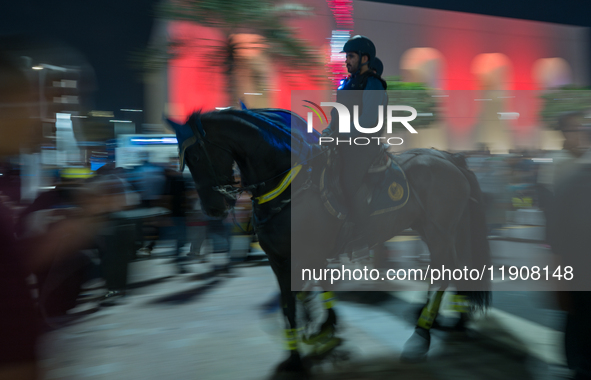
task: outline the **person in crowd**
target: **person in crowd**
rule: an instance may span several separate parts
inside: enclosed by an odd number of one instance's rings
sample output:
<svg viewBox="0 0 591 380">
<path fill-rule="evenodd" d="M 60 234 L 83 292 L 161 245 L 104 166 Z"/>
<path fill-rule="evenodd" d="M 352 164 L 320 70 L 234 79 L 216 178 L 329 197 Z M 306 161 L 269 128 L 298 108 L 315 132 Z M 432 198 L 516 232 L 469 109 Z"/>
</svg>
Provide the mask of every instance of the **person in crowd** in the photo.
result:
<svg viewBox="0 0 591 380">
<path fill-rule="evenodd" d="M 150 161 L 150 156 L 149 152 L 143 152 L 141 158 L 142 164 L 134 170 L 137 177 L 136 183 L 141 197 L 141 207 L 146 208 L 158 207 L 162 205 L 161 197 L 163 196 L 166 179 L 163 167 L 155 164 Z M 156 238 L 151 241 L 147 246 L 143 247 L 146 223 L 138 222 L 138 233 L 142 248 L 138 249 L 138 254 L 144 256 L 150 256 L 152 251 L 155 247 L 160 229 L 154 226 L 147 228 L 155 232 Z"/>
<path fill-rule="evenodd" d="M 554 192 L 553 200 L 546 209 L 547 221 L 546 225 L 548 241 L 558 258 L 557 264 L 560 265 L 560 275 L 567 276 L 569 266 L 573 277 L 567 281 L 560 281 L 559 284 L 564 287 L 558 294 L 560 304 L 567 313 L 567 317 L 565 329 L 565 351 L 568 367 L 575 371 L 574 380 L 591 380 L 591 327 L 588 322 L 591 314 L 591 291 L 580 291 L 590 289 L 588 276 L 584 273 L 591 265 L 591 257 L 588 250 L 591 245 L 591 199 L 591 151 L 588 150 L 583 156 L 572 163 L 568 171 L 559 181 L 555 182 L 553 188 Z"/>
<path fill-rule="evenodd" d="M 121 212 L 135 206 L 129 204 L 128 194 L 129 190 L 125 181 L 113 174 L 96 177 L 90 184 L 92 191 L 93 199 L 100 200 L 105 206 L 105 220 L 97 234 L 95 242 L 101 261 L 102 274 L 108 291 L 101 299 L 101 305 L 108 306 L 116 305 L 118 299 L 126 294 L 128 266 L 133 257 L 135 250 L 136 227 L 134 221 L 128 218 Z"/>
<path fill-rule="evenodd" d="M 163 197 L 163 203 L 164 207 L 170 210 L 170 226 L 167 228 L 169 232 L 168 236 L 175 240 L 175 260 L 179 274 L 186 273 L 183 265 L 186 258 L 181 256 L 181 251 L 186 243 L 187 225 L 186 215 L 189 207 L 186 182 L 182 174 L 177 171 L 178 163 L 175 156 L 170 162 L 169 166 L 165 171 L 166 180 Z"/>
<path fill-rule="evenodd" d="M 93 239 L 105 207 L 100 201 L 90 202 L 75 210 L 66 218 L 50 226 L 46 232 L 26 239 L 17 239 L 16 230 L 17 210 L 14 206 L 16 200 L 0 195 L 0 266 L 0 380 L 34 380 L 43 378 L 38 364 L 37 345 L 41 330 L 37 310 L 26 280 L 29 274 L 43 269 L 55 261 L 75 253 Z M 31 116 L 35 114 L 31 108 L 38 99 L 38 94 L 33 89 L 21 67 L 20 55 L 4 49 L 5 45 L 0 40 L 0 131 L 0 160 L 6 162 L 12 157 L 18 156 L 22 148 L 34 152 L 39 146 L 42 132 L 39 120 Z"/>
<path fill-rule="evenodd" d="M 584 114 L 581 112 L 569 112 L 561 115 L 558 119 L 558 126 L 564 138 L 563 149 L 548 155 L 550 162 L 544 163 L 540 166 L 537 177 L 539 202 L 542 210 L 545 210 L 553 200 L 554 188 L 562 176 L 566 175 L 577 158 L 581 157 L 590 145 L 589 137 L 584 131 L 582 121 Z"/>
<path fill-rule="evenodd" d="M 91 195 L 87 193 L 84 180 L 91 175 L 91 170 L 80 170 L 83 168 L 66 168 L 61 171 L 61 181 L 51 190 L 41 192 L 35 200 L 19 214 L 16 230 L 19 239 L 29 239 L 41 236 L 51 229 L 52 225 L 76 213 L 81 207 L 83 203 L 88 202 Z M 77 306 L 77 298 L 83 284 L 94 277 L 99 277 L 99 268 L 84 251 L 80 250 L 62 259 L 54 260 L 51 264 L 34 272 L 36 280 L 36 286 L 39 291 L 39 306 L 45 322 L 51 324 L 52 318 L 64 316 L 71 309 Z"/>
</svg>

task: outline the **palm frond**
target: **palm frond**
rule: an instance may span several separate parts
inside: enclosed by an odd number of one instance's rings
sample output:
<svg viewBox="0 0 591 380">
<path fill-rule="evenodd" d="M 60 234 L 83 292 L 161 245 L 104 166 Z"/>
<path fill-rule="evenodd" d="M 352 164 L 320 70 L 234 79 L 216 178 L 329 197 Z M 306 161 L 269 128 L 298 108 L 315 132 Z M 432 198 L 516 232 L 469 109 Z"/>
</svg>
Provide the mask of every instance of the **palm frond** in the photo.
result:
<svg viewBox="0 0 591 380">
<path fill-rule="evenodd" d="M 246 0 L 172 0 L 158 5 L 157 14 L 159 17 L 171 20 L 179 20 L 196 22 L 205 26 L 227 29 L 233 29 L 237 27 L 247 28 L 259 24 L 266 15 L 270 13 L 272 8 L 268 1 Z"/>
<path fill-rule="evenodd" d="M 320 79 L 324 76 L 318 74 L 324 66 L 319 58 L 320 54 L 307 46 L 306 42 L 297 38 L 295 31 L 286 25 L 285 19 L 291 17 L 306 17 L 312 15 L 313 9 L 297 3 L 286 3 L 276 0 L 170 0 L 161 3 L 156 9 L 156 16 L 163 19 L 193 22 L 205 26 L 219 29 L 226 37 L 225 41 L 213 42 L 208 46 L 206 60 L 208 64 L 221 66 L 230 83 L 234 80 L 233 76 L 238 64 L 239 50 L 246 47 L 232 40 L 232 34 L 243 32 L 257 34 L 265 38 L 265 50 L 274 59 L 282 62 L 289 68 L 288 73 L 305 71 L 313 78 Z M 139 62 L 144 71 L 153 71 L 164 67 L 169 60 L 176 58 L 183 51 L 193 55 L 191 47 L 197 47 L 196 42 L 202 43 L 202 39 L 196 39 L 191 36 L 177 36 L 173 40 L 169 40 L 168 45 L 148 49 L 135 54 L 134 61 Z"/>
<path fill-rule="evenodd" d="M 313 16 L 313 8 L 304 6 L 304 5 L 293 3 L 283 3 L 272 6 L 272 11 L 276 16 L 299 17 L 309 17 Z"/>
</svg>

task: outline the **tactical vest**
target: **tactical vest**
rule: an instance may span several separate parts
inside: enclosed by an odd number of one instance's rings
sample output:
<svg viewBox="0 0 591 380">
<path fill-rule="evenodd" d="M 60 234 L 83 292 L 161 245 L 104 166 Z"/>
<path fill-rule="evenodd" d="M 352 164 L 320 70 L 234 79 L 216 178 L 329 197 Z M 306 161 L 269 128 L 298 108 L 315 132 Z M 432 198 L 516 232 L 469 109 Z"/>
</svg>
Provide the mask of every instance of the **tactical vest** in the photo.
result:
<svg viewBox="0 0 591 380">
<path fill-rule="evenodd" d="M 379 79 L 386 90 L 387 84 L 381 77 L 369 70 L 362 74 L 358 75 L 354 75 L 346 79 L 337 92 L 337 102 L 346 106 L 350 110 L 351 119 L 354 115 L 354 105 L 359 105 L 359 114 L 361 115 L 363 111 L 363 92 L 366 88 L 368 79 L 372 77 Z M 331 115 L 336 115 L 336 119 L 331 124 L 334 129 L 338 129 L 338 115 L 334 111 Z"/>
</svg>

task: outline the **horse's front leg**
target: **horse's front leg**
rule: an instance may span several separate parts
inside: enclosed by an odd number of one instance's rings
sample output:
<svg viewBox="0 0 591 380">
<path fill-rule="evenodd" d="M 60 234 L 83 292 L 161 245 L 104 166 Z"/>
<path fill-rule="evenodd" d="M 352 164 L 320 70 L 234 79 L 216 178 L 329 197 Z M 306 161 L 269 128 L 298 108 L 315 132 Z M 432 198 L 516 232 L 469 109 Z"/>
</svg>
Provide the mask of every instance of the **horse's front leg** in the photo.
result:
<svg viewBox="0 0 591 380">
<path fill-rule="evenodd" d="M 281 294 L 281 305 L 286 321 L 286 325 L 284 330 L 285 346 L 288 352 L 288 358 L 279 365 L 276 370 L 277 373 L 296 373 L 300 374 L 300 378 L 305 378 L 308 374 L 308 368 L 304 364 L 298 348 L 298 331 L 296 319 L 296 292 L 291 291 L 291 285 L 290 278 L 291 275 L 289 266 L 275 265 L 270 261 L 279 283 Z"/>
<path fill-rule="evenodd" d="M 301 341 L 311 347 L 310 357 L 321 357 L 327 354 L 342 343 L 342 339 L 337 336 L 337 316 L 333 307 L 336 302 L 335 294 L 331 291 L 321 291 L 320 298 L 324 312 L 325 318 L 318 331 L 312 333 L 303 337 Z M 304 309 L 310 308 L 317 295 L 315 292 L 299 292 L 298 297 L 302 302 Z"/>
<path fill-rule="evenodd" d="M 429 297 L 426 305 L 423 308 L 419 316 L 414 332 L 405 344 L 404 347 L 401 358 L 406 361 L 416 361 L 423 360 L 426 356 L 429 350 L 431 340 L 430 331 L 437 317 L 442 299 L 444 294 L 444 290 L 438 290 Z"/>
<path fill-rule="evenodd" d="M 430 296 L 426 305 L 422 310 L 413 334 L 405 344 L 401 358 L 406 361 L 417 361 L 425 359 L 429 350 L 431 341 L 430 331 L 438 315 L 444 292 L 449 284 L 448 279 L 443 279 L 435 285 L 440 287 Z M 435 268 L 442 268 L 444 264 L 449 268 L 453 262 L 453 258 L 456 257 L 455 241 L 449 237 L 455 235 L 453 230 L 447 233 L 434 224 L 428 224 L 422 234 L 429 248 L 431 255 L 431 265 Z"/>
</svg>

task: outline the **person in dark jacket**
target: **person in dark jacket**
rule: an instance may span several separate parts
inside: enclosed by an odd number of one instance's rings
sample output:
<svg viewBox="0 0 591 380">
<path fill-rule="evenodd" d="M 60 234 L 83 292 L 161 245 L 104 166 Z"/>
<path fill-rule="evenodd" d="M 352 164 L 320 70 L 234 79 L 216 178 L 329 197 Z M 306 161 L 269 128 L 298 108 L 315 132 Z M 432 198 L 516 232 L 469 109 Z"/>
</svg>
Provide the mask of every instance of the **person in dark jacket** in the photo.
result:
<svg viewBox="0 0 591 380">
<path fill-rule="evenodd" d="M 185 257 L 181 257 L 181 250 L 186 243 L 186 236 L 187 224 L 186 217 L 188 206 L 187 188 L 185 179 L 182 174 L 168 167 L 165 171 L 166 181 L 163 199 L 165 205 L 171 212 L 170 219 L 172 224 L 167 229 L 171 238 L 176 241 L 175 257 L 178 273 L 185 273 L 184 264 Z"/>
<path fill-rule="evenodd" d="M 354 106 L 359 106 L 359 125 L 364 128 L 371 128 L 376 126 L 378 122 L 378 110 L 380 105 L 386 108 L 388 100 L 386 92 L 386 82 L 371 68 L 376 56 L 376 48 L 372 41 L 364 36 L 358 35 L 351 38 L 344 46 L 342 52 L 346 53 L 346 68 L 351 75 L 343 81 L 337 90 L 337 102 L 347 107 L 352 117 L 354 116 Z M 351 201 L 354 199 L 371 164 L 380 150 L 380 146 L 375 141 L 367 145 L 341 144 L 335 145 L 341 160 L 341 179 L 346 197 Z M 362 134 L 355 128 L 353 118 L 351 122 L 350 133 L 340 133 L 338 112 L 333 108 L 331 115 L 331 124 L 323 131 L 322 135 L 337 138 L 342 140 L 359 137 L 381 136 L 381 130 L 371 134 Z"/>
<path fill-rule="evenodd" d="M 588 322 L 591 314 L 591 291 L 580 291 L 591 289 L 589 277 L 585 274 L 591 266 L 591 257 L 589 249 L 591 245 L 591 151 L 587 151 L 581 158 L 571 165 L 571 171 L 559 181 L 555 183 L 553 201 L 548 205 L 547 214 L 547 238 L 553 250 L 559 257 L 560 273 L 565 278 L 559 283 L 566 287 L 559 293 L 561 304 L 567 312 L 567 319 L 565 331 L 565 351 L 569 368 L 573 369 L 576 374 L 574 379 L 578 380 L 591 379 L 591 327 Z M 569 272 L 572 272 L 572 279 L 567 278 Z"/>
<path fill-rule="evenodd" d="M 39 311 L 36 307 L 26 280 L 30 274 L 43 270 L 56 261 L 70 256 L 92 241 L 94 233 L 98 228 L 105 205 L 100 201 L 89 202 L 86 207 L 77 209 L 66 218 L 49 226 L 46 232 L 24 239 L 17 239 L 16 226 L 18 210 L 15 206 L 20 199 L 11 199 L 4 194 L 6 189 L 0 187 L 0 379 L 21 380 L 36 380 L 42 377 L 38 366 L 37 343 L 40 337 L 40 326 Z M 31 107 L 38 104 L 38 94 L 27 79 L 26 70 L 30 70 L 30 66 L 22 67 L 22 49 L 25 42 L 19 43 L 18 49 L 12 51 L 6 47 L 11 45 L 10 37 L 1 37 L 0 43 L 0 114 L 0 161 L 8 162 L 10 158 L 18 157 L 22 148 L 32 152 L 38 149 L 43 135 L 37 109 Z"/>
</svg>

